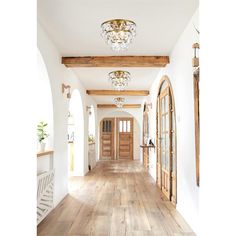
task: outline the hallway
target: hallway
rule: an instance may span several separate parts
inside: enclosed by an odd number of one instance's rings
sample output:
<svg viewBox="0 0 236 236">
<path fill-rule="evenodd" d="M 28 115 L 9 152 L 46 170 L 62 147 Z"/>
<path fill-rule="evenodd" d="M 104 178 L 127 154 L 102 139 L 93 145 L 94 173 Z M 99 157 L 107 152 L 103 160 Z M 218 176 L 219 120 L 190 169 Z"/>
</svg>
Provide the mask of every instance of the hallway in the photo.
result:
<svg viewBox="0 0 236 236">
<path fill-rule="evenodd" d="M 165 201 L 165 198 L 161 192 L 156 186 L 155 182 L 138 161 L 100 161 L 95 168 L 84 177 L 71 177 L 70 181 L 69 190 L 70 194 L 66 196 L 62 202 L 38 225 L 38 236 L 42 236 L 53 235 L 57 236 L 66 235 L 117 235 L 121 236 L 126 235 L 138 235 L 142 236 L 149 235 L 154 235 L 163 236 L 168 235 L 179 236 L 184 235 L 195 236 L 191 229 L 169 201 Z"/>
</svg>

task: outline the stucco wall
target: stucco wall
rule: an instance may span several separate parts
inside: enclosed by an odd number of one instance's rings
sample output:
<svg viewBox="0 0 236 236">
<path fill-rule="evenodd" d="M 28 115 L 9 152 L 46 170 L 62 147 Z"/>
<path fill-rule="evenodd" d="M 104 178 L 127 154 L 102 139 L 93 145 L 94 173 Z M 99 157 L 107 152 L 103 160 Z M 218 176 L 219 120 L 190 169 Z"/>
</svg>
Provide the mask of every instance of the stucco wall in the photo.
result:
<svg viewBox="0 0 236 236">
<path fill-rule="evenodd" d="M 78 89 L 83 103 L 83 110 L 84 124 L 84 139 L 80 141 L 83 142 L 84 148 L 84 156 L 80 157 L 84 159 L 84 164 L 83 171 L 82 175 L 86 174 L 88 170 L 88 123 L 88 114 L 86 110 L 86 106 L 94 105 L 95 109 L 95 119 L 97 116 L 97 112 L 96 105 L 93 100 L 93 99 L 88 96 L 84 88 L 76 76 L 72 71 L 61 64 L 61 56 L 57 49 L 46 33 L 42 26 L 38 22 L 38 28 L 37 26 L 38 34 L 38 39 L 37 41 L 38 47 L 46 65 L 51 87 L 53 108 L 53 141 L 54 157 L 55 179 L 55 186 L 54 205 L 57 205 L 65 196 L 68 192 L 68 164 L 67 127 L 69 105 L 69 101 L 61 92 L 61 87 L 62 83 L 71 85 L 71 93 L 74 89 Z M 97 145 L 96 148 L 97 151 Z"/>
</svg>

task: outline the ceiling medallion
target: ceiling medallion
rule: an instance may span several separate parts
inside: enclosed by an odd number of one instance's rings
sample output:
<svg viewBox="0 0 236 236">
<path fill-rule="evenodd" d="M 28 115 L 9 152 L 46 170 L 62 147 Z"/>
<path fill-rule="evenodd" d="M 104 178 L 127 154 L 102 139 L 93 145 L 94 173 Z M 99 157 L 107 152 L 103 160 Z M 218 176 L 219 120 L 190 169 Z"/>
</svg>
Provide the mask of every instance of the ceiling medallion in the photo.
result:
<svg viewBox="0 0 236 236">
<path fill-rule="evenodd" d="M 136 25 L 133 21 L 121 19 L 113 19 L 115 20 L 110 20 L 103 22 L 101 26 L 102 30 L 101 36 L 102 35 L 108 45 L 115 51 L 120 51 L 127 50 L 129 45 L 133 40 L 133 39 L 136 35 Z"/>
<path fill-rule="evenodd" d="M 124 104 L 125 100 L 125 99 L 121 97 L 116 97 L 118 98 L 114 98 L 114 101 L 117 107 L 118 108 L 122 108 Z"/>
<path fill-rule="evenodd" d="M 127 87 L 128 83 L 130 80 L 131 79 L 130 74 L 128 71 L 122 71 L 118 70 L 120 71 L 114 71 L 110 72 L 108 76 L 109 76 L 109 80 L 112 82 L 112 86 L 117 90 L 119 91 L 123 90 Z"/>
</svg>

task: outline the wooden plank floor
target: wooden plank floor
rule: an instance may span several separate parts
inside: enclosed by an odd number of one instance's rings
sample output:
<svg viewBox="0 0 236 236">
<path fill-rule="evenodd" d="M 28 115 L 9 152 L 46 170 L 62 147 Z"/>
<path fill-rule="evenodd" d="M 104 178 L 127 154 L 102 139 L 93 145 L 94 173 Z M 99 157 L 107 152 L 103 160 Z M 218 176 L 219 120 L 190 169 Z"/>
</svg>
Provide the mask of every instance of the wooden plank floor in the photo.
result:
<svg viewBox="0 0 236 236">
<path fill-rule="evenodd" d="M 166 200 L 149 174 L 145 171 L 140 163 L 136 161 L 104 161 L 98 163 L 96 167 L 89 174 L 84 177 L 71 177 L 69 185 L 69 193 L 64 199 L 39 225 L 37 229 L 39 236 L 68 236 L 75 236 L 98 235 L 103 236 L 114 235 L 121 236 L 125 235 L 140 236 L 152 235 L 163 236 L 196 236 L 181 216 L 175 209 L 170 202 Z"/>
</svg>

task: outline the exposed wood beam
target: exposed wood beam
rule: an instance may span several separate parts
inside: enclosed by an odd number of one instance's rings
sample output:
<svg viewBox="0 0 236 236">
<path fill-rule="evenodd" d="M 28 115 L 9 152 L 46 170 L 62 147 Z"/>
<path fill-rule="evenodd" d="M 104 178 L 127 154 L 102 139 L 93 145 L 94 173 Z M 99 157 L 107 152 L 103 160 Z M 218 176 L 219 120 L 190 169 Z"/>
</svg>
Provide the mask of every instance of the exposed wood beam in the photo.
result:
<svg viewBox="0 0 236 236">
<path fill-rule="evenodd" d="M 92 56 L 88 57 L 62 57 L 62 64 L 63 64 L 67 67 L 165 67 L 169 62 L 169 56 Z"/>
<path fill-rule="evenodd" d="M 97 104 L 97 108 L 116 108 L 118 107 L 114 104 Z M 123 108 L 140 108 L 141 106 L 141 104 L 127 104 L 123 105 Z"/>
<path fill-rule="evenodd" d="M 104 96 L 114 96 L 112 95 L 118 96 L 116 95 L 121 96 L 147 96 L 149 95 L 149 91 L 147 90 L 126 90 L 122 91 L 112 90 L 88 90 L 85 92 L 89 95 Z"/>
</svg>

